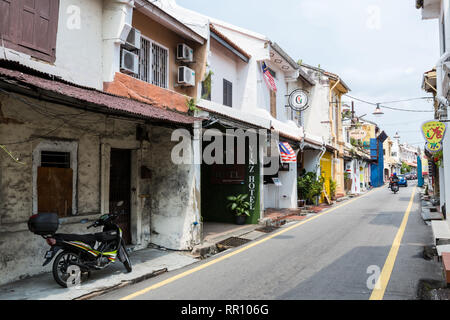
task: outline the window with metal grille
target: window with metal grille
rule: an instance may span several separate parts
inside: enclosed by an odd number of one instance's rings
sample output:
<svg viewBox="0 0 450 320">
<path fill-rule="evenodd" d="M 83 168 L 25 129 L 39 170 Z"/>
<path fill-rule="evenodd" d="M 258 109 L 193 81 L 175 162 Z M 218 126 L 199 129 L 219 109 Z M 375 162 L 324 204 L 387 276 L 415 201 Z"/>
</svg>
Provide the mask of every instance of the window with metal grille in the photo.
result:
<svg viewBox="0 0 450 320">
<path fill-rule="evenodd" d="M 141 48 L 139 54 L 139 79 L 146 82 L 151 83 L 160 87 L 164 88 L 168 88 L 168 72 L 169 54 L 168 49 L 161 46 L 150 39 L 145 37 L 141 36 Z"/>
<path fill-rule="evenodd" d="M 41 167 L 65 168 L 70 168 L 70 152 L 63 152 L 45 151 L 41 151 Z"/>
</svg>

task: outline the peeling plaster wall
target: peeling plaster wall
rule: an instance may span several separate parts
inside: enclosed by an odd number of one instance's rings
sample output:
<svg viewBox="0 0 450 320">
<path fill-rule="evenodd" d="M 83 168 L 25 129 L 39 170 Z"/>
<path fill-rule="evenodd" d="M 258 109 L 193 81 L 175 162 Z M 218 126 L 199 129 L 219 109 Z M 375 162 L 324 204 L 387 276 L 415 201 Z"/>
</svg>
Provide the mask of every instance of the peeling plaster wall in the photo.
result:
<svg viewBox="0 0 450 320">
<path fill-rule="evenodd" d="M 43 239 L 28 231 L 27 222 L 33 211 L 33 150 L 43 141 L 51 140 L 76 142 L 78 146 L 76 191 L 77 214 L 61 219 L 58 233 L 79 233 L 100 232 L 102 229 L 86 230 L 87 224 L 80 223 L 83 218 L 93 222 L 102 212 L 101 202 L 107 203 L 109 198 L 109 180 L 106 188 L 101 182 L 106 180 L 102 175 L 109 175 L 109 157 L 102 156 L 102 150 L 113 148 L 132 149 L 132 186 L 136 190 L 131 192 L 132 201 L 131 224 L 132 241 L 135 249 L 146 248 L 151 241 L 165 247 L 184 250 L 192 247 L 192 243 L 200 239 L 200 233 L 192 223 L 199 220 L 199 194 L 196 185 L 195 171 L 192 165 L 175 166 L 170 159 L 172 141 L 170 142 L 172 129 L 163 129 L 151 127 L 150 138 L 151 142 L 136 142 L 136 126 L 140 121 L 115 118 L 36 100 L 21 95 L 7 96 L 1 93 L 0 100 L 4 117 L 21 121 L 21 124 L 7 123 L 0 123 L 0 144 L 5 144 L 10 152 L 26 165 L 18 164 L 0 149 L 0 285 L 6 283 L 51 270 L 51 266 L 42 267 L 44 253 L 49 248 Z M 140 164 L 147 165 L 152 172 L 152 179 L 140 179 Z M 150 235 L 150 225 L 156 233 Z M 12 142 L 23 142 L 18 144 L 7 144 Z"/>
<path fill-rule="evenodd" d="M 199 167 L 189 164 L 175 165 L 171 159 L 171 150 L 178 142 L 171 142 L 171 129 L 152 127 L 151 133 L 150 154 L 148 162 L 154 168 L 150 187 L 151 199 L 151 242 L 166 248 L 177 250 L 188 250 L 192 249 L 193 245 L 199 243 L 201 234 L 200 230 L 200 190 L 198 187 L 198 178 L 197 171 Z M 193 163 L 193 153 L 191 144 L 188 153 L 190 156 L 189 163 Z M 194 222 L 199 222 L 195 226 Z"/>
</svg>

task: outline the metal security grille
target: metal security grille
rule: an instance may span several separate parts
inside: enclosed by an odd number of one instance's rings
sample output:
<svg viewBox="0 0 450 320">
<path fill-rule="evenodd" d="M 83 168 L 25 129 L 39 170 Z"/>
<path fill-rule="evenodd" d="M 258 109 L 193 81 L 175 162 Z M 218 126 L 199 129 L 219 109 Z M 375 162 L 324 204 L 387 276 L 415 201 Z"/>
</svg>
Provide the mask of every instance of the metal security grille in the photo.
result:
<svg viewBox="0 0 450 320">
<path fill-rule="evenodd" d="M 41 151 L 41 167 L 65 168 L 70 168 L 70 152 L 63 152 L 45 151 Z"/>
<path fill-rule="evenodd" d="M 168 54 L 167 50 L 159 46 L 152 42 L 152 65 L 153 77 L 152 82 L 153 84 L 163 88 L 167 88 L 167 72 Z"/>
<path fill-rule="evenodd" d="M 217 248 L 222 251 L 223 250 L 229 249 L 233 247 L 237 247 L 247 243 L 251 241 L 252 240 L 242 238 L 234 237 L 230 237 L 216 244 Z"/>
<path fill-rule="evenodd" d="M 139 69 L 139 79 L 146 82 L 150 82 L 151 80 L 150 65 L 150 51 L 151 45 L 150 41 L 142 37 L 141 38 L 141 48 L 139 52 L 139 62 L 140 60 Z"/>
<path fill-rule="evenodd" d="M 141 48 L 139 54 L 139 79 L 146 82 L 151 83 L 160 87 L 164 88 L 168 88 L 168 50 L 158 45 L 149 39 L 141 36 Z"/>
</svg>

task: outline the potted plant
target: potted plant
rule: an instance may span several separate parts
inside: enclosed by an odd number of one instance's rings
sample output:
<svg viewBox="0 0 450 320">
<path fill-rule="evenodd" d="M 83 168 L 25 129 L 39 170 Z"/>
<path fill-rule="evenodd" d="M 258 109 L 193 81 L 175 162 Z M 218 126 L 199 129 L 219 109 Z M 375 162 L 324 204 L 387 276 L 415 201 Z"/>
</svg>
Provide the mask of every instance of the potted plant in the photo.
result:
<svg viewBox="0 0 450 320">
<path fill-rule="evenodd" d="M 241 225 L 245 224 L 246 218 L 251 215 L 250 214 L 250 203 L 244 200 L 249 196 L 246 194 L 240 194 L 236 196 L 230 196 L 226 199 L 230 201 L 227 207 L 232 211 L 235 216 L 236 220 L 236 224 Z"/>
<path fill-rule="evenodd" d="M 324 181 L 323 176 L 317 177 L 316 173 L 312 172 L 307 172 L 303 169 L 302 173 L 298 178 L 298 186 L 299 198 L 305 200 L 307 204 L 313 204 L 317 203 L 317 198 L 322 192 Z"/>
</svg>

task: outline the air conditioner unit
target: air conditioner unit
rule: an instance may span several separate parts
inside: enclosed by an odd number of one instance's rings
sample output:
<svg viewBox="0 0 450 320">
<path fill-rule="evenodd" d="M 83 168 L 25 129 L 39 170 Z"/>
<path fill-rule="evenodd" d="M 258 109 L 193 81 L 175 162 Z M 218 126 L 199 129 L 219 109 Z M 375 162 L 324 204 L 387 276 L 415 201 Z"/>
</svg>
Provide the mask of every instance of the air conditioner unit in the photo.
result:
<svg viewBox="0 0 450 320">
<path fill-rule="evenodd" d="M 137 75 L 139 72 L 139 57 L 138 55 L 126 50 L 122 50 L 121 59 L 121 71 L 128 74 L 132 74 Z"/>
<path fill-rule="evenodd" d="M 140 49 L 141 45 L 141 32 L 135 28 L 127 24 L 125 24 L 121 34 L 120 38 L 124 43 L 124 47 L 129 50 Z"/>
<path fill-rule="evenodd" d="M 178 68 L 178 83 L 187 86 L 195 86 L 195 71 L 187 67 L 183 66 L 182 66 Z"/>
<path fill-rule="evenodd" d="M 177 49 L 177 60 L 179 60 L 185 62 L 193 62 L 194 56 L 194 50 L 185 44 L 178 44 Z"/>
</svg>

